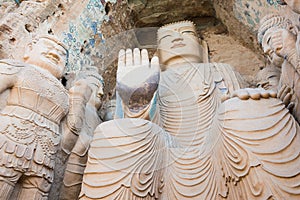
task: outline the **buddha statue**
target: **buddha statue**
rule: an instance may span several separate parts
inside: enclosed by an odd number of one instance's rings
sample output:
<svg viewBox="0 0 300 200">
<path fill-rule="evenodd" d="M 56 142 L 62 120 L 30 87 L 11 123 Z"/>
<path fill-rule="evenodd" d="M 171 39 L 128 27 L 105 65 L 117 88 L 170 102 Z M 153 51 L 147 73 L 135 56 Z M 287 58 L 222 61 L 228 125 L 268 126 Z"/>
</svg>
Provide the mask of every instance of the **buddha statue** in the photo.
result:
<svg viewBox="0 0 300 200">
<path fill-rule="evenodd" d="M 12 60 L 0 60 L 0 72 L 1 80 L 0 93 L 8 92 L 6 104 L 1 107 L 0 114 L 0 195 L 0 199 L 7 200 L 9 199 L 15 187 L 16 183 L 20 183 L 20 188 L 17 199 L 48 199 L 48 195 L 53 179 L 56 153 L 60 143 L 61 137 L 61 127 L 64 127 L 64 137 L 67 141 L 72 136 L 74 131 L 80 129 L 82 125 L 82 121 L 85 105 L 91 94 L 91 89 L 85 81 L 81 80 L 75 83 L 74 87 L 67 91 L 62 84 L 60 80 L 64 71 L 67 59 L 67 49 L 57 38 L 51 35 L 45 35 L 37 38 L 29 45 L 25 54 L 23 62 Z M 62 125 L 64 120 L 65 126 Z"/>
<path fill-rule="evenodd" d="M 258 40 L 262 47 L 264 52 L 272 63 L 276 66 L 281 68 L 281 74 L 279 83 L 278 88 L 290 88 L 291 90 L 290 100 L 293 104 L 291 111 L 293 115 L 299 123 L 300 113 L 299 99 L 300 95 L 299 90 L 300 83 L 299 85 L 300 66 L 298 53 L 296 42 L 297 38 L 296 33 L 296 28 L 289 19 L 285 19 L 283 16 L 276 14 L 269 14 L 264 17 L 260 22 L 260 26 L 258 32 Z"/>
<path fill-rule="evenodd" d="M 218 63 L 205 63 L 205 53 L 192 22 L 183 21 L 162 26 L 158 31 L 158 57 L 153 57 L 150 61 L 146 50 L 121 50 L 119 54 L 117 78 L 117 98 L 116 119 L 103 123 L 96 128 L 89 152 L 87 166 L 85 170 L 79 199 L 235 199 L 298 199 L 300 194 L 300 170 L 299 127 L 281 100 L 277 98 L 275 92 L 257 88 L 242 88 L 240 77 L 229 65 Z"/>
</svg>

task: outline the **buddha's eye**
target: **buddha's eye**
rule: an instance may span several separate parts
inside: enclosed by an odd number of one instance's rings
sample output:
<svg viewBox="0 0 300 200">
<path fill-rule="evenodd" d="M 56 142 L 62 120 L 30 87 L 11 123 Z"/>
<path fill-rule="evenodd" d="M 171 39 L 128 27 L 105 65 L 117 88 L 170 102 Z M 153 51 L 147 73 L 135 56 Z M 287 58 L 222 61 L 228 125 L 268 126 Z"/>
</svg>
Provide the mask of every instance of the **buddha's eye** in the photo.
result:
<svg viewBox="0 0 300 200">
<path fill-rule="evenodd" d="M 277 76 L 276 75 L 272 75 L 267 78 L 268 80 L 272 78 L 277 78 Z"/>
<path fill-rule="evenodd" d="M 267 39 L 267 43 L 269 46 L 271 39 L 271 37 L 268 37 Z"/>
<path fill-rule="evenodd" d="M 163 36 L 163 37 L 159 39 L 159 43 L 160 43 L 162 39 L 167 39 L 165 38 L 172 36 L 170 35 L 167 35 Z"/>
<path fill-rule="evenodd" d="M 182 31 L 181 34 L 184 35 L 189 35 L 196 36 L 196 33 L 193 31 Z"/>
</svg>

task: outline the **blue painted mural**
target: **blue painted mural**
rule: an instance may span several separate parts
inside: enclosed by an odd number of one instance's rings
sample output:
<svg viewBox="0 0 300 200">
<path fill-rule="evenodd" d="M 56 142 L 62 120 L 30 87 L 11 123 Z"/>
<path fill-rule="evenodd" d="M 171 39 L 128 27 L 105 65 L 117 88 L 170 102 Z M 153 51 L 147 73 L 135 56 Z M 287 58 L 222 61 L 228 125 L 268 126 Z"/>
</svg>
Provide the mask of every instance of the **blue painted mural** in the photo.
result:
<svg viewBox="0 0 300 200">
<path fill-rule="evenodd" d="M 89 0 L 82 12 L 78 17 L 78 18 L 73 20 L 69 22 L 69 28 L 63 34 L 63 42 L 68 46 L 69 50 L 69 56 L 68 71 L 80 70 L 84 64 L 91 64 L 92 66 L 91 60 L 89 55 L 90 53 L 89 49 L 94 48 L 96 43 L 100 42 L 103 43 L 105 42 L 103 36 L 100 31 L 101 24 L 106 20 L 108 20 L 108 16 L 106 15 L 104 6 L 106 2 L 115 3 L 115 1 L 111 0 L 101 0 L 103 1 L 95 0 Z"/>
<path fill-rule="evenodd" d="M 268 13 L 274 12 L 278 11 L 279 6 L 276 0 L 235 0 L 235 3 L 233 8 L 235 17 L 244 24 L 246 25 L 254 32 L 257 30 L 259 21 L 262 17 Z"/>
</svg>

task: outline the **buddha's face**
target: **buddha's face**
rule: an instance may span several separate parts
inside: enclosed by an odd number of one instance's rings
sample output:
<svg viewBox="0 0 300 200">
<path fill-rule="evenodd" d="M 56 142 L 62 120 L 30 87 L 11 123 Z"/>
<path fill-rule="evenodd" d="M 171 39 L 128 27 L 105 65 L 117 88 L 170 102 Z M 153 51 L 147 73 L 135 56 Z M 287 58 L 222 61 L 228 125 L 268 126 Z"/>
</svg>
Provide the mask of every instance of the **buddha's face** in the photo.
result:
<svg viewBox="0 0 300 200">
<path fill-rule="evenodd" d="M 263 37 L 262 42 L 262 46 L 264 53 L 268 58 L 271 63 L 276 66 L 279 67 L 281 66 L 284 60 L 284 59 L 278 56 L 273 49 L 270 44 L 272 38 L 274 33 L 274 29 L 270 28 L 272 29 L 267 30 Z"/>
<path fill-rule="evenodd" d="M 203 61 L 202 57 L 203 51 L 200 45 L 194 25 L 190 22 L 180 22 L 168 25 L 163 27 L 158 30 L 158 51 L 161 65 L 169 65 L 173 64 L 190 62 L 194 63 L 194 62 L 198 63 Z"/>
<path fill-rule="evenodd" d="M 92 94 L 89 101 L 90 101 L 91 105 L 92 104 L 97 108 L 95 109 L 99 109 L 101 105 L 101 96 L 104 94 L 103 89 L 103 85 L 101 81 L 97 78 L 92 76 L 88 76 L 86 79 L 89 86 L 92 90 Z"/>
<path fill-rule="evenodd" d="M 31 64 L 35 65 L 46 70 L 47 70 L 58 79 L 62 77 L 65 68 L 67 56 L 67 52 L 66 51 L 63 47 L 53 40 L 46 38 L 40 38 L 37 42 L 30 45 L 24 57 L 25 62 Z"/>
</svg>

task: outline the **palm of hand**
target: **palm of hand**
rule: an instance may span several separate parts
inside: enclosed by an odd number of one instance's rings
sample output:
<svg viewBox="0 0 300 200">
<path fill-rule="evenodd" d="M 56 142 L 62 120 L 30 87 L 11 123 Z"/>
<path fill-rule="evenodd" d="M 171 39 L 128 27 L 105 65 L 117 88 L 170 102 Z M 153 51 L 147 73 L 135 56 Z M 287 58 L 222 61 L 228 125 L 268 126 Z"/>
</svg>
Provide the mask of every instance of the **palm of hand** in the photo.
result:
<svg viewBox="0 0 300 200">
<path fill-rule="evenodd" d="M 159 62 L 157 57 L 156 56 L 151 59 L 151 63 L 149 63 L 149 59 L 147 50 L 143 49 L 142 51 L 136 48 L 132 53 L 132 50 L 127 48 L 126 53 L 124 50 L 120 50 L 119 54 L 118 63 L 117 78 L 117 82 L 132 88 L 137 88 L 139 87 L 146 82 L 150 78 L 154 76 L 159 76 Z"/>
<path fill-rule="evenodd" d="M 121 97 L 124 103 L 129 105 L 132 104 L 139 104 L 139 106 L 144 105 L 150 102 L 158 86 L 159 78 L 160 74 L 159 61 L 157 56 L 153 57 L 149 63 L 148 51 L 144 49 L 141 51 L 136 48 L 132 53 L 132 49 L 127 49 L 126 52 L 122 49 L 119 53 L 118 63 L 117 78 L 117 89 L 118 93 Z"/>
</svg>

